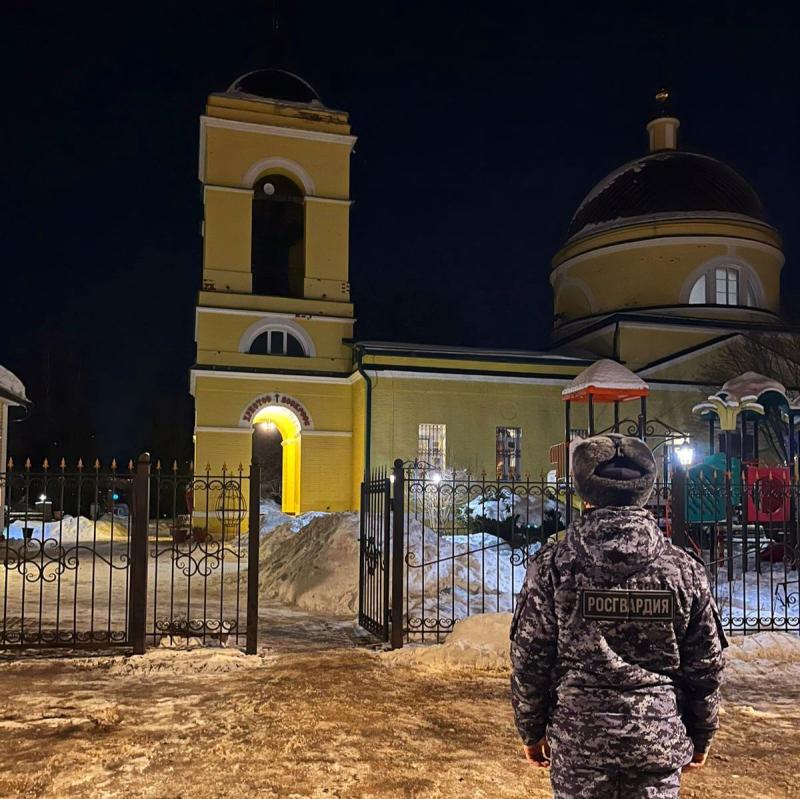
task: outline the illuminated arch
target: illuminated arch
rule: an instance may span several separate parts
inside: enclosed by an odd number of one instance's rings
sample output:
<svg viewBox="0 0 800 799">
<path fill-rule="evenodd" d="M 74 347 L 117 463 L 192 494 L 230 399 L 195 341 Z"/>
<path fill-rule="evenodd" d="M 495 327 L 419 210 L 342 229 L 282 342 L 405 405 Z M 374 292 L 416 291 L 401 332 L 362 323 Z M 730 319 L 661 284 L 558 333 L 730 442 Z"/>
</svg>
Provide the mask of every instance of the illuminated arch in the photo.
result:
<svg viewBox="0 0 800 799">
<path fill-rule="evenodd" d="M 281 434 L 282 460 L 282 512 L 297 515 L 301 510 L 301 473 L 302 435 L 303 431 L 313 429 L 313 422 L 305 406 L 298 400 L 281 392 L 273 392 L 258 397 L 245 408 L 240 420 L 240 426 L 251 427 L 256 435 L 257 425 L 272 425 Z"/>
</svg>

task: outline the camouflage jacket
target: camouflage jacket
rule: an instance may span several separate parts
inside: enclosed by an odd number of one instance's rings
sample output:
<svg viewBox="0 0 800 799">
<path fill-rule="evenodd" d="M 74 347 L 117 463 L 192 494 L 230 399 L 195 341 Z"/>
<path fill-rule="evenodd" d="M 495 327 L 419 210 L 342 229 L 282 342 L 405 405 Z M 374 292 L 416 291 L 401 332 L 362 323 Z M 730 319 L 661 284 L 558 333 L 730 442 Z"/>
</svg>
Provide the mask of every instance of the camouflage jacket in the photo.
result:
<svg viewBox="0 0 800 799">
<path fill-rule="evenodd" d="M 718 726 L 719 690 L 723 668 L 722 649 L 726 644 L 703 565 L 667 541 L 649 511 L 636 507 L 594 509 L 572 524 L 562 542 L 543 549 L 529 565 L 511 625 L 512 699 L 517 726 L 525 744 L 532 744 L 547 733 L 549 739 L 606 757 L 622 766 L 655 763 L 676 768 L 688 761 L 693 750 L 706 750 Z"/>
</svg>

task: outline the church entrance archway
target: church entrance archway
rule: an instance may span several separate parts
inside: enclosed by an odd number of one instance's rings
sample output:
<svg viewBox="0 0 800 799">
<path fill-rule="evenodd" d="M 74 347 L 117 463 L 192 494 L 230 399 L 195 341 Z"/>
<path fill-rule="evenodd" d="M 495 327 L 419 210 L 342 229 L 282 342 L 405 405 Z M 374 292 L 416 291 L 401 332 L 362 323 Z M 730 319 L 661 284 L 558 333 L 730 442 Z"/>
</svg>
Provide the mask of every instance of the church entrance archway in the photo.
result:
<svg viewBox="0 0 800 799">
<path fill-rule="evenodd" d="M 300 513 L 301 435 L 302 426 L 300 420 L 294 412 L 288 408 L 278 405 L 268 405 L 258 410 L 253 417 L 252 455 L 261 465 L 262 499 L 272 498 L 276 501 L 280 500 L 281 509 L 284 513 L 295 514 Z"/>
</svg>

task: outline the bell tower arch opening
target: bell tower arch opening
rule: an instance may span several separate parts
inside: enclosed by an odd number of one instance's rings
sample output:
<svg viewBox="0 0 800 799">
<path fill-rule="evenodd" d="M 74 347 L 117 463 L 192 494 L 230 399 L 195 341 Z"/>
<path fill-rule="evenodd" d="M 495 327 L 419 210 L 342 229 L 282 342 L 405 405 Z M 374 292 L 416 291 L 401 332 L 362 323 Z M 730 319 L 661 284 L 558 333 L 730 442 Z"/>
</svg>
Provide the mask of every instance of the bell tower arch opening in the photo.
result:
<svg viewBox="0 0 800 799">
<path fill-rule="evenodd" d="M 302 425 L 297 415 L 289 408 L 278 405 L 267 405 L 259 410 L 252 419 L 252 455 L 259 463 L 261 470 L 261 499 L 271 499 L 279 503 L 283 512 L 289 514 L 300 513 L 301 437 Z"/>
<path fill-rule="evenodd" d="M 259 295 L 290 297 L 303 297 L 305 277 L 305 212 L 303 191 L 294 181 L 282 174 L 267 174 L 254 183 L 253 193 L 251 248 L 252 292 Z"/>
</svg>

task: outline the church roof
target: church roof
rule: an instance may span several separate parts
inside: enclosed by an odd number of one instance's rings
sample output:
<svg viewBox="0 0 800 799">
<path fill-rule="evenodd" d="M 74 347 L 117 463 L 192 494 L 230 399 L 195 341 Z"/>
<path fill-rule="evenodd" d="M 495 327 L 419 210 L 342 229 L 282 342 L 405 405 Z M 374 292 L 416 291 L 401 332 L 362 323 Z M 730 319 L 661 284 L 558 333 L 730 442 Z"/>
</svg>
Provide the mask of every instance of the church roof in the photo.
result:
<svg viewBox="0 0 800 799">
<path fill-rule="evenodd" d="M 228 94 L 246 95 L 259 98 L 303 104 L 323 105 L 321 98 L 314 88 L 306 81 L 297 75 L 286 70 L 275 68 L 267 68 L 249 72 L 237 78 L 227 90 Z"/>
<path fill-rule="evenodd" d="M 623 165 L 600 181 L 584 199 L 572 219 L 568 232 L 569 238 L 598 229 L 620 227 L 644 217 L 670 218 L 686 216 L 743 216 L 765 222 L 766 214 L 757 193 L 743 177 L 731 167 L 712 157 L 680 150 L 664 150 L 654 152 Z"/>
</svg>

